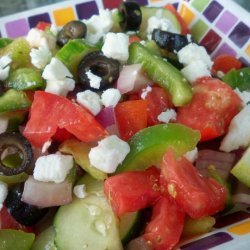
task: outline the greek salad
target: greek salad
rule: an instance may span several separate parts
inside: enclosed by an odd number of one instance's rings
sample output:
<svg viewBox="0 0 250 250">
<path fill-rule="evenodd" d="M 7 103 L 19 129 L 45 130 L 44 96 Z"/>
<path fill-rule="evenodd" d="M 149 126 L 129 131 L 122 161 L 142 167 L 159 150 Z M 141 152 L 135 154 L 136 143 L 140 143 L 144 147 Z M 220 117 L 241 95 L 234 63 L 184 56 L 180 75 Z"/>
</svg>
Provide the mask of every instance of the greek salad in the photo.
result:
<svg viewBox="0 0 250 250">
<path fill-rule="evenodd" d="M 187 26 L 173 6 L 169 4 L 164 7 L 152 7 L 140 6 L 134 1 L 120 2 L 119 8 L 111 10 L 101 9 L 98 15 L 94 15 L 87 20 L 73 20 L 61 27 L 40 21 L 26 36 L 15 39 L 0 38 L 0 233 L 0 249 L 23 250 L 77 250 L 81 249 L 102 250 L 162 250 L 173 249 L 184 239 L 203 234 L 212 230 L 218 216 L 229 211 L 238 203 L 249 203 L 250 197 L 250 79 L 250 68 L 243 65 L 241 61 L 231 55 L 220 55 L 212 60 L 204 48 L 194 41 Z"/>
</svg>

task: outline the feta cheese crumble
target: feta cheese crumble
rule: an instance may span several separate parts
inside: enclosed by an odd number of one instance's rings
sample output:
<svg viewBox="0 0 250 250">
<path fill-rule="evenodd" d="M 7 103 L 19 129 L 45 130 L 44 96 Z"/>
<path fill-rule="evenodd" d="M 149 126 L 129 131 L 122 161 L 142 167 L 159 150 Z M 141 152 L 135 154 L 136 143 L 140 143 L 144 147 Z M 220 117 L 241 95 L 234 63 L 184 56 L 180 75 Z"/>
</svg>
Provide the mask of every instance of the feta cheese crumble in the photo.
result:
<svg viewBox="0 0 250 250">
<path fill-rule="evenodd" d="M 101 98 L 101 100 L 103 104 L 105 107 L 109 107 L 111 106 L 115 107 L 121 98 L 121 94 L 119 90 L 114 88 L 110 88 L 106 90 L 102 93 Z"/>
<path fill-rule="evenodd" d="M 167 110 L 158 115 L 157 119 L 161 122 L 165 123 L 169 123 L 169 121 L 172 121 L 170 120 L 175 121 L 176 119 L 176 113 L 174 109 L 167 109 Z"/>
<path fill-rule="evenodd" d="M 230 151 L 238 149 L 241 147 L 245 147 L 249 145 L 250 143 L 250 105 L 247 105 L 232 119 L 229 128 L 228 132 L 221 142 L 220 150 L 227 152 L 232 152 Z"/>
<path fill-rule="evenodd" d="M 191 83 L 195 81 L 197 78 L 205 76 L 211 76 L 211 75 L 210 71 L 213 64 L 213 63 L 205 48 L 194 43 L 189 43 L 189 44 L 180 50 L 178 51 L 177 55 L 180 63 L 181 63 L 185 66 L 181 71 L 182 73 Z"/>
<path fill-rule="evenodd" d="M 88 90 L 81 92 L 77 93 L 77 100 L 76 98 L 77 103 L 78 103 L 90 111 L 94 116 L 98 114 L 101 111 L 102 107 L 101 100 L 100 96 L 96 93 L 90 90 Z"/>
<path fill-rule="evenodd" d="M 98 146 L 95 147 L 91 149 L 89 154 L 89 158 L 91 165 L 106 173 L 111 173 L 115 172 L 118 166 L 124 159 L 129 152 L 130 150 L 128 143 L 122 140 L 118 137 L 115 135 L 111 135 L 98 142 Z"/>
<path fill-rule="evenodd" d="M 86 73 L 87 76 L 90 82 L 90 86 L 93 88 L 98 89 L 100 88 L 100 85 L 102 78 L 92 73 L 91 70 L 88 70 Z"/>
<path fill-rule="evenodd" d="M 31 63 L 37 68 L 39 69 L 43 69 L 50 61 L 52 56 L 52 54 L 48 48 L 46 47 L 41 47 L 41 45 L 38 49 L 34 48 L 31 49 L 30 55 L 31 59 Z"/>
<path fill-rule="evenodd" d="M 33 48 L 46 47 L 50 50 L 54 50 L 56 47 L 56 37 L 51 34 L 47 33 L 42 30 L 36 28 L 32 28 L 28 33 L 28 34 L 26 37 L 26 39 L 31 47 Z"/>
<path fill-rule="evenodd" d="M 3 56 L 0 59 L 0 80 L 4 81 L 5 80 L 8 78 L 10 69 L 10 66 L 9 66 L 12 61 L 12 59 L 7 55 Z"/>
<path fill-rule="evenodd" d="M 61 61 L 54 57 L 53 57 L 50 62 L 44 69 L 42 76 L 46 81 L 47 84 L 45 90 L 47 92 L 59 95 L 66 96 L 68 92 L 73 90 L 75 87 L 75 82 L 72 78 L 73 76 L 67 68 Z"/>
<path fill-rule="evenodd" d="M 74 194 L 77 198 L 82 199 L 86 197 L 87 196 L 86 187 L 84 184 L 80 184 L 82 185 L 78 185 L 74 186 L 73 191 Z"/>
<path fill-rule="evenodd" d="M 248 91 L 242 91 L 242 92 L 237 88 L 233 90 L 235 91 L 234 92 L 239 96 L 242 101 L 243 106 L 245 106 L 249 104 L 250 104 L 250 92 Z"/>
<path fill-rule="evenodd" d="M 111 32 L 106 34 L 103 47 L 102 46 L 102 51 L 105 56 L 111 58 L 115 59 L 121 62 L 121 63 L 125 63 L 128 59 L 129 55 L 128 46 L 129 48 L 129 36 L 123 33 L 113 33 Z"/>
<path fill-rule="evenodd" d="M 2 209 L 3 205 L 4 202 L 7 196 L 8 192 L 8 188 L 7 184 L 1 181 L 0 182 L 0 210 Z"/>
<path fill-rule="evenodd" d="M 112 13 L 110 10 L 106 9 L 100 9 L 99 14 L 100 15 L 94 15 L 90 18 L 86 20 L 83 20 L 87 27 L 87 33 L 86 38 L 87 42 L 92 43 L 90 44 L 95 44 L 103 37 L 105 33 L 109 32 L 113 25 L 112 14 Z"/>
<path fill-rule="evenodd" d="M 186 159 L 192 163 L 196 162 L 195 161 L 198 157 L 198 150 L 196 146 L 193 150 L 187 152 L 184 156 Z"/>
<path fill-rule="evenodd" d="M 69 155 L 53 154 L 52 154 L 44 156 L 40 156 L 36 161 L 34 170 L 33 175 L 35 180 L 46 182 L 51 182 L 60 183 L 64 181 L 71 168 L 73 167 L 73 157 Z"/>
<path fill-rule="evenodd" d="M 141 95 L 141 99 L 145 100 L 146 97 L 148 93 L 152 91 L 152 87 L 148 86 L 147 87 L 143 89 Z"/>
<path fill-rule="evenodd" d="M 9 121 L 7 117 L 2 117 L 4 116 L 0 117 L 0 134 L 5 132 L 6 131 L 8 127 Z"/>
</svg>

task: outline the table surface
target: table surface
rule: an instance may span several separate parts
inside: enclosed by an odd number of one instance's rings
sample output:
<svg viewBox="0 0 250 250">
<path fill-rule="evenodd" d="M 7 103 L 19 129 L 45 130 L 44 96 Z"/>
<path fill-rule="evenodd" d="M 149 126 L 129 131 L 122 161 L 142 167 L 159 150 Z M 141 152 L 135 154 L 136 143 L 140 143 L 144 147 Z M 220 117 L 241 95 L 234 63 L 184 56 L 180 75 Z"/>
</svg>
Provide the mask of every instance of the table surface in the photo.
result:
<svg viewBox="0 0 250 250">
<path fill-rule="evenodd" d="M 65 0 L 0 0 L 0 16 L 3 16 L 16 13 L 22 11 L 45 5 L 60 2 Z M 250 12 L 250 1 L 248 0 L 233 0 L 238 3 Z"/>
</svg>

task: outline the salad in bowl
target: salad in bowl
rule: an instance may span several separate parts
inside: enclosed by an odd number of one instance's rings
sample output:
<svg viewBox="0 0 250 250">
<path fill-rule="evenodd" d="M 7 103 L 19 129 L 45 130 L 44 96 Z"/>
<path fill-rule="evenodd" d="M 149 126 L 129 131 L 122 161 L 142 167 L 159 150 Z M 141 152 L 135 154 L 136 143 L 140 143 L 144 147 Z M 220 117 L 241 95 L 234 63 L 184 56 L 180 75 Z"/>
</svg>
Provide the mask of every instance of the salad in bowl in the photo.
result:
<svg viewBox="0 0 250 250">
<path fill-rule="evenodd" d="M 204 47 L 199 45 L 192 36 L 186 23 L 171 4 L 161 7 L 140 6 L 136 1 L 123 1 L 116 10 L 103 9 L 88 19 L 71 21 L 60 27 L 41 21 L 26 36 L 14 39 L 0 38 L 0 191 L 0 249 L 24 249 L 76 250 L 80 249 L 103 250 L 135 249 L 162 250 L 173 249 L 184 240 L 210 232 L 220 216 L 232 210 L 236 204 L 249 203 L 250 176 L 249 172 L 250 116 L 250 69 L 234 56 L 223 54 L 212 59 Z"/>
</svg>

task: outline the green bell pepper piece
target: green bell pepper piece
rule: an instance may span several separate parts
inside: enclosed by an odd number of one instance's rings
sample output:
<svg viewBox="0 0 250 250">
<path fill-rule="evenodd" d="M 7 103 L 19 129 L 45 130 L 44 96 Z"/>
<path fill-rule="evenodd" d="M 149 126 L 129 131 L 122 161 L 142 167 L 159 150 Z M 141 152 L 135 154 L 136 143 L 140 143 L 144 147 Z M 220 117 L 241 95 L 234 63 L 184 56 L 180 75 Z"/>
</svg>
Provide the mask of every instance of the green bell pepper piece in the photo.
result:
<svg viewBox="0 0 250 250">
<path fill-rule="evenodd" d="M 129 141 L 130 151 L 120 166 L 119 165 L 116 173 L 133 170 L 143 170 L 150 166 L 155 165 L 160 165 L 163 156 L 166 150 L 170 147 L 176 152 L 177 156 L 179 156 L 189 151 L 193 150 L 200 139 L 200 132 L 192 129 L 180 124 L 161 124 L 150 127 L 144 129 L 135 134 Z"/>
<path fill-rule="evenodd" d="M 8 185 L 10 185 L 24 182 L 25 181 L 28 179 L 28 174 L 24 172 L 16 175 L 14 175 L 10 176 L 0 175 L 0 181 L 1 181 L 7 184 Z"/>
<path fill-rule="evenodd" d="M 10 74 L 6 82 L 7 87 L 12 88 L 19 90 L 30 90 L 41 89 L 45 88 L 45 82 L 42 77 L 41 74 L 42 73 L 38 71 L 33 68 L 20 68 L 10 72 Z"/>
<path fill-rule="evenodd" d="M 237 88 L 241 91 L 250 91 L 250 67 L 249 67 L 238 70 L 232 70 L 223 76 L 222 80 L 229 85 L 234 89 Z"/>
<path fill-rule="evenodd" d="M 175 106 L 182 106 L 190 102 L 192 98 L 192 90 L 191 86 L 185 78 L 180 72 L 180 71 L 171 64 L 163 60 L 163 58 L 159 57 L 154 54 L 152 54 L 149 50 L 139 43 L 135 43 L 130 44 L 129 51 L 129 58 L 128 62 L 131 64 L 142 64 L 143 68 L 150 78 L 164 88 L 168 90 L 172 97 L 172 101 Z"/>
<path fill-rule="evenodd" d="M 2 113 L 19 110 L 27 108 L 31 106 L 31 102 L 25 93 L 26 92 L 16 90 L 14 89 L 9 89 L 8 91 L 3 94 L 0 98 L 0 114 Z"/>
<path fill-rule="evenodd" d="M 0 231 L 0 249 L 3 250 L 30 250 L 32 245 L 35 238 L 35 235 L 32 233 L 26 233 L 20 230 L 13 230 L 7 229 L 3 229 L 1 230 Z"/>
</svg>

